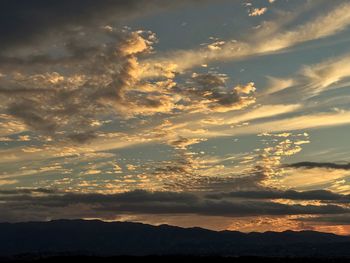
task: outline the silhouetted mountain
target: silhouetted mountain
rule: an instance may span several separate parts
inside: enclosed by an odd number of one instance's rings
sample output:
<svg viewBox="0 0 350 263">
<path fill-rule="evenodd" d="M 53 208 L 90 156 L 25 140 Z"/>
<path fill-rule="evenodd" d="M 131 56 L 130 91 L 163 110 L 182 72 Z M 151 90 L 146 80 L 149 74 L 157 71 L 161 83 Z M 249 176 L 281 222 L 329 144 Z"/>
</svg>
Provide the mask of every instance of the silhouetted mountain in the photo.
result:
<svg viewBox="0 0 350 263">
<path fill-rule="evenodd" d="M 247 234 L 238 232 L 228 231 L 217 232 L 199 228 L 183 228 L 165 225 L 154 226 L 137 223 L 117 222 L 110 223 L 99 221 L 69 220 L 58 220 L 47 222 L 7 223 L 0 223 L 0 256 L 6 256 L 22 254 L 45 255 L 97 255 L 104 256 L 133 255 L 137 256 L 148 255 L 197 255 L 248 256 L 323 256 L 327 257 L 338 256 L 350 256 L 350 237 L 309 231 L 295 232 L 291 231 L 281 232 L 251 233 Z"/>
</svg>

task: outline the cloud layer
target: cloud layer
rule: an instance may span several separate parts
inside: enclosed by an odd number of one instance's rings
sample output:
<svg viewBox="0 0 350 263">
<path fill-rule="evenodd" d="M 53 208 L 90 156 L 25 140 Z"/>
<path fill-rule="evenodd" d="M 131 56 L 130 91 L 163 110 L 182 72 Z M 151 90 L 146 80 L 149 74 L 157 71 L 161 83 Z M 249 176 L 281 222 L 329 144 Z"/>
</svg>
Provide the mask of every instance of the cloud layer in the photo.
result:
<svg viewBox="0 0 350 263">
<path fill-rule="evenodd" d="M 125 214 L 193 214 L 211 216 L 238 217 L 246 216 L 267 215 L 301 215 L 334 214 L 349 213 L 350 210 L 334 204 L 316 205 L 285 204 L 269 201 L 268 197 L 273 199 L 277 196 L 268 195 L 263 191 L 259 197 L 266 196 L 266 201 L 240 200 L 220 200 L 208 199 L 195 195 L 187 193 L 163 192 L 155 192 L 137 191 L 111 195 L 95 194 L 50 194 L 42 196 L 25 195 L 19 190 L 17 194 L 8 192 L 1 196 L 1 200 L 6 202 L 1 204 L 0 208 L 2 216 L 1 221 L 13 220 L 10 216 L 22 213 L 24 217 L 20 220 L 28 220 L 31 218 L 42 219 L 46 217 L 52 217 L 59 218 L 66 215 L 66 213 L 71 213 L 73 217 L 85 217 L 94 215 L 100 218 L 107 219 Z M 301 199 L 305 200 L 309 200 L 312 195 L 317 197 L 317 193 L 298 193 L 291 194 L 286 193 L 284 197 L 294 199 L 299 194 Z M 257 195 L 251 192 L 247 192 L 246 195 L 230 193 L 228 197 L 251 197 L 253 200 Z M 39 190 L 33 190 L 32 193 L 42 193 L 45 191 Z M 318 194 L 318 196 L 325 196 L 323 192 Z M 75 210 L 79 207 L 81 211 Z M 51 191 L 46 191 L 46 194 Z"/>
<path fill-rule="evenodd" d="M 262 221 L 298 229 L 326 226 L 340 226 L 330 221 L 348 222 L 350 178 L 348 161 L 338 162 L 334 156 L 347 156 L 349 151 L 341 141 L 350 121 L 350 110 L 347 104 L 349 79 L 349 54 L 345 52 L 346 33 L 350 24 L 350 5 L 345 1 L 338 0 L 328 4 L 324 1 L 279 1 L 266 7 L 232 1 L 133 1 L 61 1 L 53 4 L 40 0 L 26 1 L 3 1 L 0 13 L 0 205 L 0 221 L 46 220 L 52 218 L 98 218 L 111 220 L 142 217 L 144 221 L 160 222 L 162 217 L 197 222 L 202 218 L 218 218 L 228 223 L 232 217 L 230 229 L 236 229 L 240 223 L 246 230 Z M 218 19 L 209 23 L 205 18 L 209 9 Z M 223 17 L 226 5 L 232 7 L 232 17 Z M 329 149 L 331 140 L 342 149 Z M 332 150 L 339 155 L 327 156 Z M 187 7 L 179 13 L 176 7 Z M 196 12 L 204 17 L 192 16 Z M 306 54 L 306 47 L 313 51 Z"/>
</svg>

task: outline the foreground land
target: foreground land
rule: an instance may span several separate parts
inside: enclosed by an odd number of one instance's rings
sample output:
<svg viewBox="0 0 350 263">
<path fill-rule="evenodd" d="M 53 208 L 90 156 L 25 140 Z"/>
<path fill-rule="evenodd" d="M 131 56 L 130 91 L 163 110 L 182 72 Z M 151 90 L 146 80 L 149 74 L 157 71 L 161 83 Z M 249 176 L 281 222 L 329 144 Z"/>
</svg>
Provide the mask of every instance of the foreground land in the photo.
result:
<svg viewBox="0 0 350 263">
<path fill-rule="evenodd" d="M 211 262 L 243 263 L 257 262 L 258 263 L 280 263 L 278 262 L 288 263 L 350 263 L 350 258 L 340 258 L 336 257 L 332 258 L 313 258 L 271 257 L 228 257 L 202 256 L 152 256 L 138 257 L 126 256 L 110 257 L 76 256 L 59 256 L 47 257 L 26 255 L 7 258 L 0 258 L 0 262 L 4 263 L 21 262 L 25 263 L 26 262 L 48 263 L 65 262 L 83 262 L 87 263 L 102 262 L 108 263 L 129 262 L 180 262 L 185 260 L 192 262 L 200 261 Z"/>
<path fill-rule="evenodd" d="M 171 255 L 186 256 L 221 256 L 220 261 L 245 262 L 243 257 L 251 256 L 260 257 L 260 263 L 263 258 L 268 258 L 268 262 L 279 262 L 279 258 L 284 258 L 283 262 L 288 262 L 286 258 L 293 258 L 291 262 L 306 262 L 296 258 L 319 258 L 331 260 L 335 258 L 350 258 L 350 237 L 310 231 L 297 232 L 289 231 L 284 232 L 246 233 L 227 231 L 217 232 L 199 228 L 183 228 L 165 225 L 159 226 L 154 226 L 136 223 L 91 221 L 77 220 L 57 220 L 59 221 L 19 223 L 14 224 L 0 223 L 0 257 L 14 259 L 43 260 L 52 262 L 58 259 L 51 256 L 89 256 L 83 260 L 92 262 L 101 260 L 108 262 L 123 261 L 123 258 L 115 256 L 146 256 L 150 255 L 171 256 L 167 259 L 180 259 Z M 98 256 L 101 258 L 95 258 L 90 256 Z M 151 258 L 156 261 L 157 257 Z M 308 259 L 307 262 L 313 262 Z"/>
</svg>

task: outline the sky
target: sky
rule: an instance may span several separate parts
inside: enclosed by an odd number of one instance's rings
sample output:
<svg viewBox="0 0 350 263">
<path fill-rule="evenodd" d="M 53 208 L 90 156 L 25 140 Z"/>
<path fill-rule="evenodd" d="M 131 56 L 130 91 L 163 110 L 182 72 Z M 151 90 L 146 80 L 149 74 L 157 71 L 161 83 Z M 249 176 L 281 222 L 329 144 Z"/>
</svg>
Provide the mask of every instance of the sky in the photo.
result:
<svg viewBox="0 0 350 263">
<path fill-rule="evenodd" d="M 0 11 L 0 222 L 44 221 L 56 219 L 98 219 L 108 221 L 129 221 L 190 227 L 197 226 L 217 230 L 260 231 L 311 230 L 350 235 L 350 142 L 350 91 L 350 2 L 346 0 L 199 0 L 195 1 L 145 0 L 63 0 L 48 3 L 44 0 L 2 0 Z"/>
</svg>

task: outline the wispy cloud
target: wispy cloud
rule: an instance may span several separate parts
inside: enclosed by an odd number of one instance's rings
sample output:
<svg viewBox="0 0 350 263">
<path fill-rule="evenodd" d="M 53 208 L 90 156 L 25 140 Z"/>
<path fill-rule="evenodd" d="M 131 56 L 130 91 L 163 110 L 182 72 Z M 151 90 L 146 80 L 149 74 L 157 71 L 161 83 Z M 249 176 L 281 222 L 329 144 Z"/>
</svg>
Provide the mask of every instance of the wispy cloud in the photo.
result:
<svg viewBox="0 0 350 263">
<path fill-rule="evenodd" d="M 266 94 L 271 94 L 285 90 L 293 91 L 296 94 L 303 94 L 303 100 L 321 94 L 322 92 L 346 86 L 347 84 L 342 85 L 342 81 L 347 80 L 350 76 L 350 68 L 348 63 L 350 58 L 349 54 L 346 54 L 339 57 L 333 58 L 314 65 L 305 66 L 294 76 L 285 79 L 271 78 L 270 81 L 270 86 L 267 91 L 263 92 Z"/>
<path fill-rule="evenodd" d="M 278 52 L 304 42 L 324 38 L 338 33 L 346 29 L 350 24 L 350 16 L 349 18 L 350 5 L 346 3 L 336 7 L 327 13 L 321 14 L 315 18 L 290 30 L 277 32 L 270 29 L 275 27 L 272 22 L 267 24 L 265 28 L 258 30 L 263 31 L 253 36 L 248 42 L 242 42 L 234 40 L 225 40 L 219 49 L 204 48 L 198 49 L 173 51 L 168 54 L 151 59 L 143 61 L 145 67 L 150 69 L 144 73 L 144 77 L 157 76 L 161 76 L 166 72 L 182 72 L 201 65 L 216 61 L 224 61 L 241 59 L 247 57 Z"/>
</svg>

